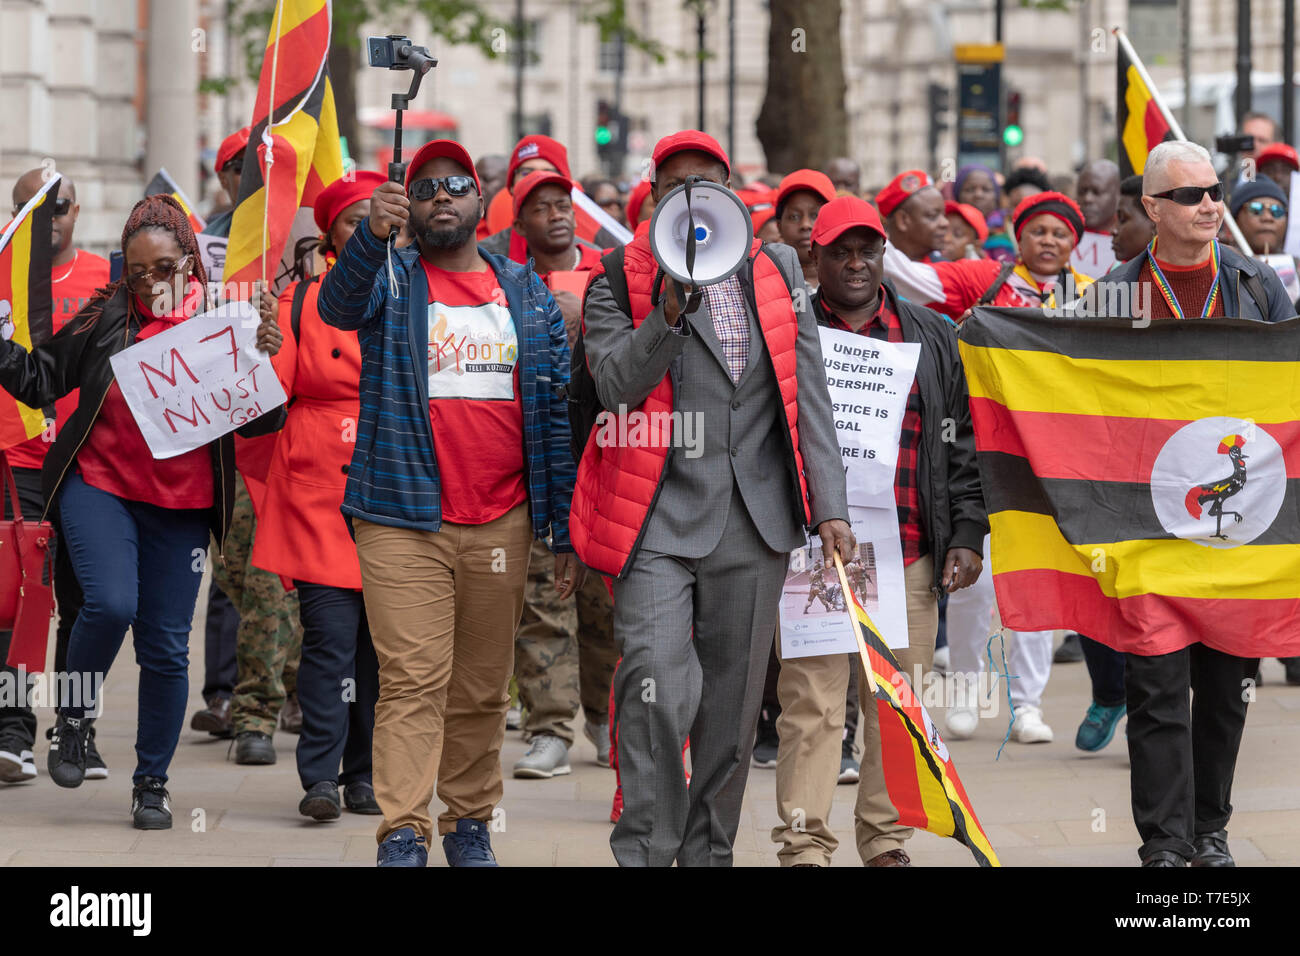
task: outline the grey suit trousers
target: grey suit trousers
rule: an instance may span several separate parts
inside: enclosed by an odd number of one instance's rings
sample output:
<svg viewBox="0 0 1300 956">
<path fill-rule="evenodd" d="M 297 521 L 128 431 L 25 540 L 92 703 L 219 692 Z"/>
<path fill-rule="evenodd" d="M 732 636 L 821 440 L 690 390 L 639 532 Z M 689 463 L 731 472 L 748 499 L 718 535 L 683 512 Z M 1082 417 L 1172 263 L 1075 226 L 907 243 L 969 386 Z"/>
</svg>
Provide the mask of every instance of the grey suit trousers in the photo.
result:
<svg viewBox="0 0 1300 956">
<path fill-rule="evenodd" d="M 778 605 L 789 555 L 769 549 L 755 526 L 737 488 L 733 487 L 726 524 L 717 547 L 703 558 L 687 559 L 642 548 L 625 578 L 614 582 L 615 631 L 623 658 L 615 679 L 619 766 L 623 785 L 624 811 L 609 840 L 618 864 L 630 866 L 730 866 L 752 750 L 766 667 L 776 629 Z M 691 774 L 689 787 L 683 769 L 682 748 L 689 734 Z"/>
</svg>

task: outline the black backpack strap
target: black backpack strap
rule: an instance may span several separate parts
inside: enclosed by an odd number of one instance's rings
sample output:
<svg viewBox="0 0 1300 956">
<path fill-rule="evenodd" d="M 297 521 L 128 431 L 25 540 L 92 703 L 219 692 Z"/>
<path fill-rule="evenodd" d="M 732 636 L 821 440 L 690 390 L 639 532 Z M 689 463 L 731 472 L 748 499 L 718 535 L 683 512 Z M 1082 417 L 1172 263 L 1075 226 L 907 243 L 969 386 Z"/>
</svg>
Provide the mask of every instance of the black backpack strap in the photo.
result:
<svg viewBox="0 0 1300 956">
<path fill-rule="evenodd" d="M 295 288 L 291 308 L 291 328 L 297 345 L 300 341 L 301 316 L 306 295 L 310 285 L 318 280 L 320 276 L 313 276 L 308 279 L 299 282 Z"/>
<path fill-rule="evenodd" d="M 617 304 L 629 317 L 632 313 L 629 291 L 624 270 L 624 247 L 618 246 L 603 256 L 601 261 L 611 292 Z"/>
<path fill-rule="evenodd" d="M 982 306 L 991 304 L 1007 280 L 1014 268 L 1014 263 L 1008 262 L 1003 262 L 995 279 L 980 297 L 975 304 Z"/>
<path fill-rule="evenodd" d="M 1267 294 L 1264 286 L 1258 275 L 1242 271 L 1240 274 L 1248 292 L 1260 310 L 1261 318 L 1265 321 L 1269 321 L 1270 311 Z M 1240 302 L 1237 309 L 1240 311 Z"/>
</svg>

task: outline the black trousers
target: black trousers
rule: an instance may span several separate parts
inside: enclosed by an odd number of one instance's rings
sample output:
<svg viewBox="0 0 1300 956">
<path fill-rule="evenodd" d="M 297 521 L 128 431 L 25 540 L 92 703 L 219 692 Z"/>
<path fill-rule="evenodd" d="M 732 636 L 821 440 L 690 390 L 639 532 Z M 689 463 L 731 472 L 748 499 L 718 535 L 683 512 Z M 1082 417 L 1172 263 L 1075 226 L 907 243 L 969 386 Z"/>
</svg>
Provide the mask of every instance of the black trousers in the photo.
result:
<svg viewBox="0 0 1300 956">
<path fill-rule="evenodd" d="M 1125 682 L 1125 659 L 1126 655 L 1088 637 L 1080 635 L 1080 642 L 1092 687 L 1092 696 L 1095 703 L 1104 706 L 1112 707 L 1124 704 L 1126 699 Z"/>
<path fill-rule="evenodd" d="M 50 517 L 55 525 L 55 536 L 53 544 L 54 592 L 58 613 L 54 669 L 57 674 L 66 671 L 68 645 L 72 628 L 83 603 L 82 592 L 68 558 L 67 549 L 60 546 L 57 514 L 52 512 Z M 13 472 L 21 509 L 25 519 L 34 523 L 40 520 L 45 504 L 41 488 L 41 469 L 14 468 Z M 0 707 L 0 736 L 11 737 L 31 748 L 35 741 L 37 722 L 32 708 L 25 702 L 20 705 Z M 0 666 L 7 659 L 12 633 L 0 630 Z M 3 493 L 5 519 L 12 519 L 12 509 L 5 489 Z M 11 680 L 16 680 L 16 672 L 13 668 L 2 667 Z"/>
<path fill-rule="evenodd" d="M 231 698 L 237 677 L 236 641 L 240 619 L 238 611 L 220 588 L 213 581 L 210 585 L 205 624 L 205 671 L 202 697 L 206 702 L 215 696 Z"/>
<path fill-rule="evenodd" d="M 1156 656 L 1125 655 L 1132 810 L 1143 844 L 1138 853 L 1144 860 L 1157 850 L 1171 850 L 1190 860 L 1194 855 L 1193 837 L 1225 829 L 1231 815 L 1230 792 L 1252 684 L 1259 660 L 1230 656 L 1198 643 L 1173 653 Z"/>
</svg>

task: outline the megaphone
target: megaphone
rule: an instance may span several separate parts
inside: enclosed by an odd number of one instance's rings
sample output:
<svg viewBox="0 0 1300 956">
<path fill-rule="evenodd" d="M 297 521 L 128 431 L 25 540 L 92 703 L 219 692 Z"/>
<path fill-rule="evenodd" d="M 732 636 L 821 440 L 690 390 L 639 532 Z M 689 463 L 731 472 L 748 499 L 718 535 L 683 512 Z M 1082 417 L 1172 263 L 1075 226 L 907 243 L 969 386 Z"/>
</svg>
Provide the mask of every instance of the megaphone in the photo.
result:
<svg viewBox="0 0 1300 956">
<path fill-rule="evenodd" d="M 666 275 L 685 286 L 702 287 L 722 282 L 738 271 L 748 258 L 753 238 L 752 220 L 742 200 L 727 187 L 690 176 L 687 182 L 668 193 L 656 206 L 651 218 L 649 240 L 653 257 Z"/>
</svg>

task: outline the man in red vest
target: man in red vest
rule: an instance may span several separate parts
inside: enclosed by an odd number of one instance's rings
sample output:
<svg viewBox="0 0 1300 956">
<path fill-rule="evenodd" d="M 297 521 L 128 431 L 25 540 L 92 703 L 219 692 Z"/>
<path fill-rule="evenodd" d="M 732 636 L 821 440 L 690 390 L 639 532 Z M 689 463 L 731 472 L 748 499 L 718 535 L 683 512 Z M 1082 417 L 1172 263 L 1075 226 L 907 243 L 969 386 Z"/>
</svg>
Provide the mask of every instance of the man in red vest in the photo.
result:
<svg viewBox="0 0 1300 956">
<path fill-rule="evenodd" d="M 617 746 L 626 807 L 610 839 L 620 865 L 730 865 L 766 669 L 789 552 L 805 544 L 805 528 L 817 528 L 828 565 L 837 551 L 846 562 L 856 546 L 848 524 L 844 480 L 816 329 L 797 256 L 788 246 L 753 244 L 739 272 L 700 290 L 673 290 L 660 297 L 659 270 L 645 233 L 601 261 L 583 303 L 586 359 L 604 410 L 585 445 L 570 517 L 573 543 L 584 564 L 614 578 L 615 633 L 623 658 L 614 682 Z M 657 204 L 691 176 L 729 187 L 729 158 L 712 136 L 689 129 L 658 141 L 649 177 Z M 689 784 L 677 755 L 689 735 L 692 773 Z"/>
</svg>

